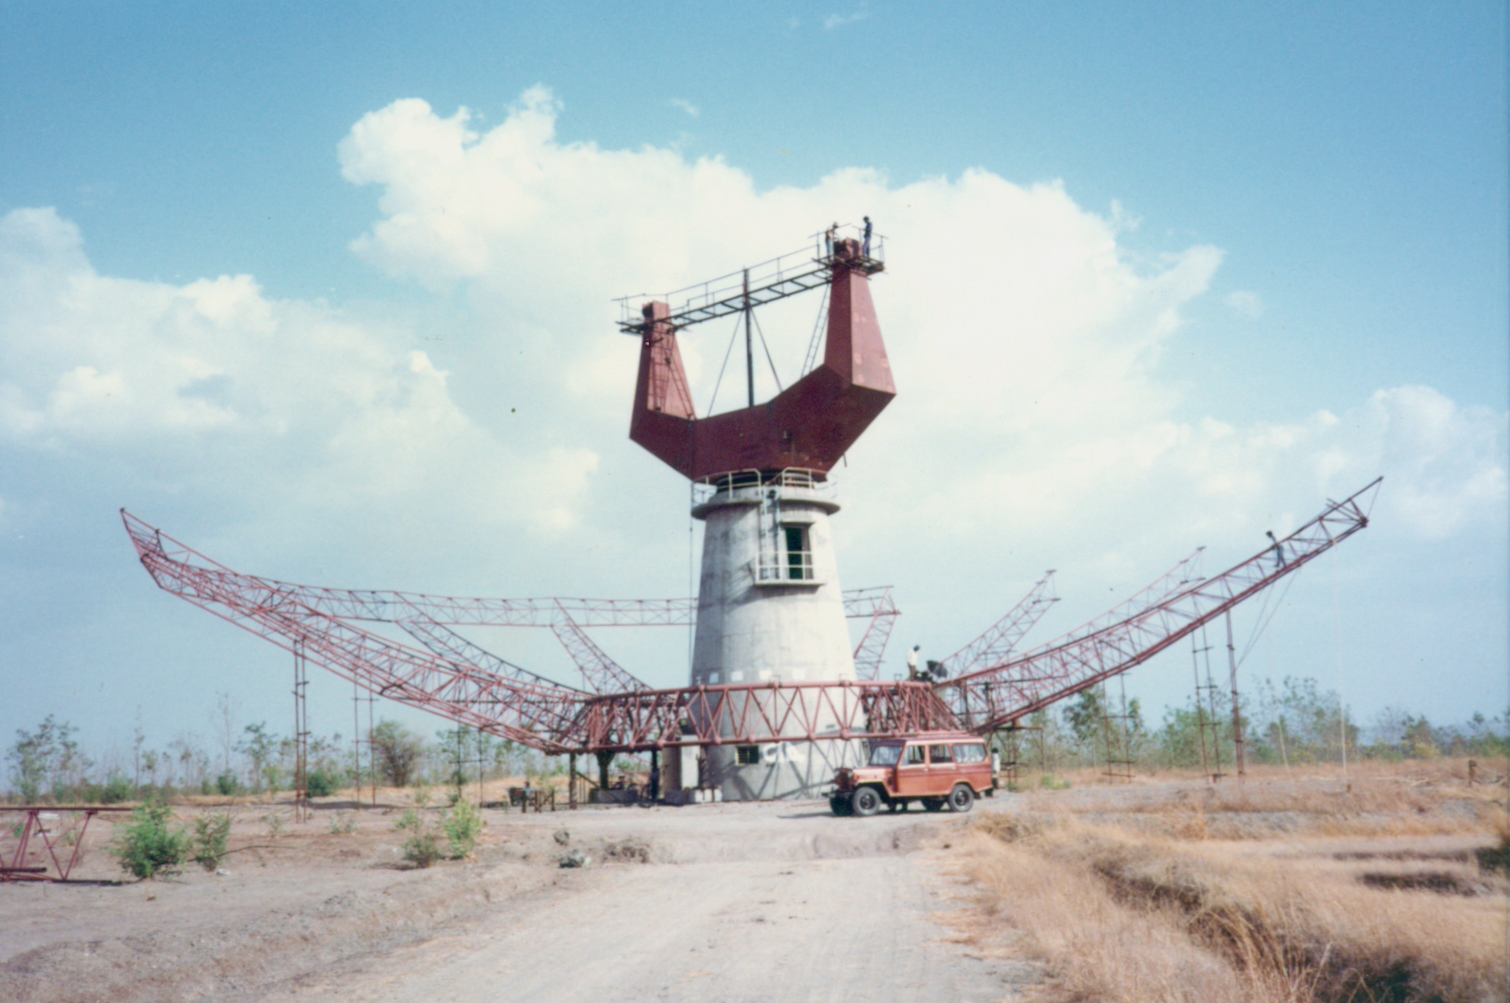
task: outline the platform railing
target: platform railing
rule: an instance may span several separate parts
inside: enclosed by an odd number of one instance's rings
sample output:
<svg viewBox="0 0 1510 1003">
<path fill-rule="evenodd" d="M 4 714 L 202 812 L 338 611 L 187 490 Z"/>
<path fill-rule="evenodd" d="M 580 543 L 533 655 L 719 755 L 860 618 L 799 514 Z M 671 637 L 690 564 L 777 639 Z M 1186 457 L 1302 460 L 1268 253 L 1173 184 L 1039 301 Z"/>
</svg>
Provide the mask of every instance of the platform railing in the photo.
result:
<svg viewBox="0 0 1510 1003">
<path fill-rule="evenodd" d="M 773 487 L 809 491 L 828 501 L 837 501 L 837 486 L 827 479 L 824 472 L 806 468 L 785 468 L 778 471 L 765 471 L 754 469 L 725 472 L 691 481 L 692 504 L 696 506 L 711 500 L 719 494 L 741 490 Z"/>
<path fill-rule="evenodd" d="M 862 227 L 847 223 L 831 232 L 826 230 L 812 235 L 812 245 L 706 281 L 661 294 L 643 293 L 620 297 L 620 328 L 626 333 L 639 333 L 646 325 L 640 309 L 645 302 L 658 299 L 672 307 L 666 321 L 678 329 L 743 310 L 746 298 L 756 307 L 827 283 L 830 270 L 840 261 L 871 274 L 885 269 L 884 235 L 872 232 L 867 252 Z M 855 240 L 862 248 L 858 257 L 837 257 L 834 253 L 841 240 Z"/>
<path fill-rule="evenodd" d="M 812 551 L 782 551 L 775 554 L 761 554 L 757 571 L 758 580 L 764 582 L 812 582 L 815 577 Z"/>
</svg>

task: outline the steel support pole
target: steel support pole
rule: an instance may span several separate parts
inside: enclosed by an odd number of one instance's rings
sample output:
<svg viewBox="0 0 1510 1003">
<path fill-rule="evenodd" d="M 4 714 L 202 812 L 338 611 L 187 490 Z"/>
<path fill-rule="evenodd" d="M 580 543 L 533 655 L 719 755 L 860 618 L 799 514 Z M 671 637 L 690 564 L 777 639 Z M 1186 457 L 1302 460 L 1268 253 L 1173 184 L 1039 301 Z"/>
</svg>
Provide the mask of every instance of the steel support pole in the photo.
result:
<svg viewBox="0 0 1510 1003">
<path fill-rule="evenodd" d="M 309 732 L 307 713 L 307 670 L 305 654 L 305 643 L 303 638 L 296 638 L 293 647 L 294 660 L 295 744 L 295 768 L 294 772 L 295 800 L 295 820 L 304 823 L 309 817 L 309 808 L 307 749 Z"/>
<path fill-rule="evenodd" d="M 1225 614 L 1229 660 L 1230 685 L 1232 701 L 1233 729 L 1237 773 L 1240 780 L 1245 779 L 1246 756 L 1240 706 L 1233 628 L 1230 609 Z"/>
<path fill-rule="evenodd" d="M 745 269 L 743 274 L 744 322 L 746 337 L 748 406 L 755 407 L 755 396 L 753 376 L 753 368 L 752 317 L 753 309 L 750 297 L 749 278 L 749 270 Z"/>
</svg>

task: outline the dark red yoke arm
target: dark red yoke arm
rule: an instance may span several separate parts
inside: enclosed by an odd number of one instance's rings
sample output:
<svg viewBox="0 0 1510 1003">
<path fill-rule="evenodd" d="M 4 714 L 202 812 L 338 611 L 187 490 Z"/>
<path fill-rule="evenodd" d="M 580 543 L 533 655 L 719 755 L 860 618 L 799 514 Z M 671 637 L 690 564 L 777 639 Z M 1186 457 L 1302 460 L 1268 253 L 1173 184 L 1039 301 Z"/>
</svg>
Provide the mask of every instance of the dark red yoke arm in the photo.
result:
<svg viewBox="0 0 1510 1003">
<path fill-rule="evenodd" d="M 667 305 L 657 301 L 644 306 L 645 323 L 630 438 L 691 480 L 737 470 L 774 470 L 792 467 L 828 472 L 897 393 L 864 270 L 846 263 L 859 258 L 860 249 L 855 241 L 840 241 L 836 247 L 830 279 L 830 302 L 823 364 L 768 402 L 706 418 L 696 418 Z"/>
</svg>

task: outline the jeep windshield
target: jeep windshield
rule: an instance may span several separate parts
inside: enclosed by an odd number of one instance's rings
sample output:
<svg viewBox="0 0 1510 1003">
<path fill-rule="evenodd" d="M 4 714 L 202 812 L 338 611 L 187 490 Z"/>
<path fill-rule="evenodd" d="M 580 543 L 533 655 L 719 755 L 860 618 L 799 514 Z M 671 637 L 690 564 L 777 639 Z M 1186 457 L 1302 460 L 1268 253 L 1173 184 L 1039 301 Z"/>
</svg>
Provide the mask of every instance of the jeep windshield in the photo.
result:
<svg viewBox="0 0 1510 1003">
<path fill-rule="evenodd" d="M 896 765 L 899 759 L 903 746 L 899 744 L 884 744 L 876 746 L 872 751 L 869 761 L 869 766 L 883 766 L 888 767 Z"/>
</svg>

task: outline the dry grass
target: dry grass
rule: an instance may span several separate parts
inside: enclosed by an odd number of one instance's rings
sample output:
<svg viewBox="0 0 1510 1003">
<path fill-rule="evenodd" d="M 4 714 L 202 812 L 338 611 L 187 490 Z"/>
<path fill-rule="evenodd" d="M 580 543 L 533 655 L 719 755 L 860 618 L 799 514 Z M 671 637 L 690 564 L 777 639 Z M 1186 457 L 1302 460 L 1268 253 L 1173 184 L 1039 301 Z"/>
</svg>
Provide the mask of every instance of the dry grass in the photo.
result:
<svg viewBox="0 0 1510 1003">
<path fill-rule="evenodd" d="M 1507 999 L 1507 885 L 1503 863 L 1510 832 L 1502 794 L 1436 782 L 1434 790 L 1378 774 L 1357 779 L 1352 792 L 1321 790 L 1305 783 L 1232 786 L 1208 794 L 1199 788 L 1156 790 L 1129 806 L 1125 788 L 1078 792 L 1070 812 L 1029 811 L 983 818 L 973 828 L 968 867 L 981 892 L 980 933 L 1005 923 L 1023 933 L 1055 977 L 1044 992 L 1062 999 L 1124 1001 L 1355 1001 L 1502 1000 Z M 1041 806 L 1061 798 L 1050 796 L 1021 799 Z M 1212 838 L 1229 829 L 1241 839 Z"/>
</svg>

